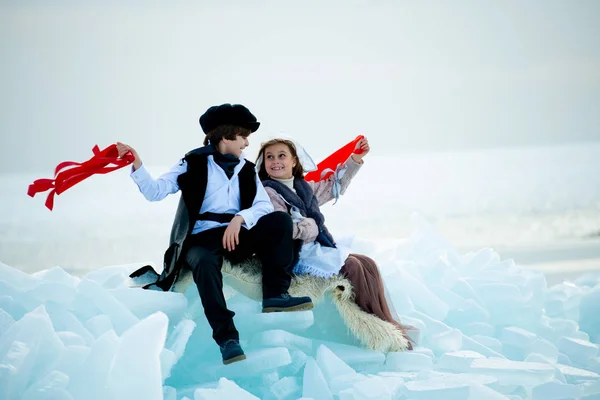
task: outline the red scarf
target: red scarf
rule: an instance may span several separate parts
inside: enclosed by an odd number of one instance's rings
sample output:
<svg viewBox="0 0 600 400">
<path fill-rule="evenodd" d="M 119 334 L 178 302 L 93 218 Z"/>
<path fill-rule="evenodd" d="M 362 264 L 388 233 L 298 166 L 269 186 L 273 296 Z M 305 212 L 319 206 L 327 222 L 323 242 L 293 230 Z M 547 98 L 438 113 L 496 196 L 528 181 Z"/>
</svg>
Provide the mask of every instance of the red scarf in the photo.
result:
<svg viewBox="0 0 600 400">
<path fill-rule="evenodd" d="M 118 151 L 115 143 L 102 150 L 96 145 L 92 150 L 94 156 L 87 161 L 80 163 L 69 161 L 62 162 L 56 167 L 54 179 L 40 179 L 36 180 L 29 186 L 27 194 L 33 198 L 35 194 L 52 189 L 48 195 L 45 204 L 49 210 L 53 210 L 54 198 L 54 194 L 58 195 L 94 174 L 105 174 L 119 169 L 131 164 L 134 160 L 134 156 L 129 152 L 121 158 L 118 157 Z M 108 165 L 113 163 L 113 167 Z"/>
<path fill-rule="evenodd" d="M 335 172 L 335 171 L 339 165 L 345 162 L 352 153 L 360 154 L 364 151 L 361 149 L 356 149 L 356 146 L 359 141 L 365 137 L 362 135 L 358 135 L 355 139 L 338 150 L 319 163 L 316 171 L 313 171 L 305 175 L 305 180 L 317 182 L 325 179 Z"/>
</svg>

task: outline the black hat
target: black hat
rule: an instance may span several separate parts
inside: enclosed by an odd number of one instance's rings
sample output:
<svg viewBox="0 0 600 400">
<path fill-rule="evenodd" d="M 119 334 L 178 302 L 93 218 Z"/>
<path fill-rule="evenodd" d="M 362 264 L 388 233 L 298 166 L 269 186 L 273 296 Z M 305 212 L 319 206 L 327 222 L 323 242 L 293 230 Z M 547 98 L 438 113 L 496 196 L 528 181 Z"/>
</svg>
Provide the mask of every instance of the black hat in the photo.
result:
<svg viewBox="0 0 600 400">
<path fill-rule="evenodd" d="M 234 125 L 249 129 L 254 132 L 258 129 L 260 124 L 252 113 L 245 106 L 238 104 L 231 104 L 227 103 L 217 106 L 212 106 L 200 117 L 199 121 L 203 131 L 207 134 L 214 129 L 221 125 Z"/>
</svg>

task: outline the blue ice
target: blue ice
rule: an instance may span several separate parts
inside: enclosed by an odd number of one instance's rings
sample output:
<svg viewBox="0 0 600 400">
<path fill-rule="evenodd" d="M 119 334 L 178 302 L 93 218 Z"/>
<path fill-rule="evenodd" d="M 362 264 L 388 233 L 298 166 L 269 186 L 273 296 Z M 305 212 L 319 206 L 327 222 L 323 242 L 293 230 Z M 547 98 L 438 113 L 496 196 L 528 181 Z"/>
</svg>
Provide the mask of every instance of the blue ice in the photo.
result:
<svg viewBox="0 0 600 400">
<path fill-rule="evenodd" d="M 184 294 L 149 291 L 131 287 L 127 275 L 142 264 L 106 266 L 78 278 L 57 267 L 29 275 L 0 262 L 0 399 L 57 399 L 61 400 L 148 399 L 314 399 L 590 399 L 600 396 L 600 276 L 588 274 L 574 281 L 548 287 L 543 274 L 524 269 L 489 248 L 461 255 L 420 216 L 413 216 L 414 229 L 409 238 L 386 250 L 365 240 L 359 243 L 380 263 L 389 298 L 401 321 L 416 327 L 414 351 L 384 353 L 363 348 L 347 328 L 328 298 L 309 312 L 262 314 L 259 303 L 227 287 L 228 304 L 237 313 L 235 318 L 248 359 L 224 367 L 193 287 Z"/>
</svg>

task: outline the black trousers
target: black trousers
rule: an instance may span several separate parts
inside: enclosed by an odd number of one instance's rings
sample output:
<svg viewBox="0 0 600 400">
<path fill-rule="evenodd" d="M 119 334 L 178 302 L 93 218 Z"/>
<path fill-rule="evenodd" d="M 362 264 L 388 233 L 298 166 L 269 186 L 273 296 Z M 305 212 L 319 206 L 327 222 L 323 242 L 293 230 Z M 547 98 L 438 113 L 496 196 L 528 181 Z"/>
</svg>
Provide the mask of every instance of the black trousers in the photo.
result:
<svg viewBox="0 0 600 400">
<path fill-rule="evenodd" d="M 192 271 L 194 280 L 197 286 L 207 319 L 213 330 L 213 339 L 220 345 L 230 339 L 239 339 L 239 334 L 233 323 L 233 317 L 235 313 L 227 309 L 226 303 L 223 293 L 223 279 L 221 271 L 224 256 L 233 263 L 238 263 L 250 258 L 254 253 L 262 263 L 263 287 L 263 298 L 275 297 L 288 291 L 291 281 L 291 270 L 293 266 L 294 253 L 292 236 L 293 226 L 291 218 L 286 212 L 273 212 L 260 218 L 255 226 L 250 231 L 242 227 L 239 234 L 239 243 L 231 253 L 223 247 L 222 240 L 226 227 L 215 228 L 192 235 L 186 240 L 184 259 L 187 267 Z"/>
</svg>

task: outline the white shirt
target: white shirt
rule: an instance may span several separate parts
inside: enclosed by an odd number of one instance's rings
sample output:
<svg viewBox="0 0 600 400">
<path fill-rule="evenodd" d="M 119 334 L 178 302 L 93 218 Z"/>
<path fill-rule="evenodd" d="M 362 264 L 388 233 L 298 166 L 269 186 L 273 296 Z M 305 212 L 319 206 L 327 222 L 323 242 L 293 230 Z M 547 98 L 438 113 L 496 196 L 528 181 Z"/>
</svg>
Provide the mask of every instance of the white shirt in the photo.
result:
<svg viewBox="0 0 600 400">
<path fill-rule="evenodd" d="M 257 192 L 251 207 L 240 211 L 239 173 L 246 162 L 243 158 L 235 168 L 233 175 L 229 180 L 223 169 L 216 164 L 212 155 L 208 155 L 208 177 L 206 191 L 200 213 L 209 212 L 221 214 L 228 213 L 242 216 L 245 222 L 241 225 L 248 229 L 255 226 L 260 217 L 274 211 L 273 206 L 260 180 L 256 174 L 256 184 Z M 132 178 L 145 198 L 150 201 L 160 201 L 170 194 L 176 193 L 180 190 L 177 180 L 178 176 L 187 171 L 187 161 L 181 160 L 166 173 L 155 179 L 148 172 L 143 165 L 131 173 Z M 195 234 L 210 229 L 228 225 L 228 223 L 220 223 L 215 221 L 197 220 L 191 234 Z"/>
</svg>

